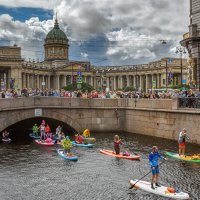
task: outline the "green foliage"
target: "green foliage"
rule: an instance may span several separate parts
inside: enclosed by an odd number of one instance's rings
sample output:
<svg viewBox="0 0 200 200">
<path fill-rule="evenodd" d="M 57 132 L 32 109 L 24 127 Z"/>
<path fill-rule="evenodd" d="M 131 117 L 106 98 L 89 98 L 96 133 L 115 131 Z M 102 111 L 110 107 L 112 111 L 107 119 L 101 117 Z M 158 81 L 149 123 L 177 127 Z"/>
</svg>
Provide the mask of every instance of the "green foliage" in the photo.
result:
<svg viewBox="0 0 200 200">
<path fill-rule="evenodd" d="M 190 86 L 188 85 L 177 85 L 170 87 L 173 89 L 185 90 L 189 90 L 190 88 Z"/>
<path fill-rule="evenodd" d="M 95 89 L 89 84 L 87 83 L 82 83 L 81 85 L 81 89 L 77 88 L 77 84 L 75 83 L 68 85 L 62 88 L 67 91 L 74 91 L 81 90 L 82 92 L 86 92 L 86 91 L 90 92 Z"/>
<path fill-rule="evenodd" d="M 129 87 L 127 86 L 123 88 L 123 90 L 124 92 L 135 91 L 135 88 L 134 87 L 130 87 L 129 85 Z"/>
</svg>

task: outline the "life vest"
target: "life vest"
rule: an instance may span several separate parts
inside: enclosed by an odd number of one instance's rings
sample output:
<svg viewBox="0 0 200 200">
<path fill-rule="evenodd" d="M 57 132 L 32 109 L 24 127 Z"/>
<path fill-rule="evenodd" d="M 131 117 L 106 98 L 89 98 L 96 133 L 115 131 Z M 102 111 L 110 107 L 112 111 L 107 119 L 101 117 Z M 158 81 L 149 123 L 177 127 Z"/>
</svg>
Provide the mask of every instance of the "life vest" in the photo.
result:
<svg viewBox="0 0 200 200">
<path fill-rule="evenodd" d="M 167 191 L 171 193 L 175 193 L 175 189 L 170 187 L 169 188 L 168 186 Z"/>
<path fill-rule="evenodd" d="M 62 140 L 62 144 L 64 149 L 68 149 L 72 147 L 72 144 L 70 140 L 65 138 L 65 139 Z"/>
<path fill-rule="evenodd" d="M 86 137 L 90 137 L 90 132 L 87 128 L 85 131 L 84 129 L 83 136 Z"/>
<path fill-rule="evenodd" d="M 45 128 L 45 132 L 48 133 L 51 131 L 49 126 L 46 126 Z"/>
</svg>

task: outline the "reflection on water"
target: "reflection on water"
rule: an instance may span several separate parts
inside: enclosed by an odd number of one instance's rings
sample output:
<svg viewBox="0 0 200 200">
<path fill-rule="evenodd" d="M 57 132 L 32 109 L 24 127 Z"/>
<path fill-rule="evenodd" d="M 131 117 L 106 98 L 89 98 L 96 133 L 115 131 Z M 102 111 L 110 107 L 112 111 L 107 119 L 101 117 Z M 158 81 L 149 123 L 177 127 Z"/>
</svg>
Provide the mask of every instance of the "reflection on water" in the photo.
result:
<svg viewBox="0 0 200 200">
<path fill-rule="evenodd" d="M 133 189 L 130 192 L 128 181 L 130 179 L 136 179 L 140 178 L 149 172 L 148 154 L 153 145 L 157 145 L 161 153 L 168 151 L 177 151 L 177 143 L 173 141 L 125 133 L 122 135 L 123 143 L 122 150 L 136 153 L 141 155 L 141 161 L 132 161 L 119 159 L 98 153 L 101 148 L 109 149 L 113 148 L 113 134 L 103 133 L 99 133 L 95 135 L 97 139 L 97 145 L 94 149 L 77 148 L 73 148 L 73 153 L 79 156 L 79 160 L 76 162 L 65 161 L 57 155 L 55 147 L 46 147 L 40 146 L 29 140 L 16 144 L 0 144 L 0 200 L 39 200 L 53 199 L 64 200 L 68 199 L 73 200 L 107 200 L 116 199 L 127 200 L 131 199 L 142 200 L 160 200 L 164 198 Z M 169 186 L 173 186 L 190 194 L 192 200 L 200 199 L 200 193 L 199 189 L 200 181 L 200 165 L 194 164 L 190 164 L 172 159 L 170 159 L 161 166 L 161 183 Z M 187 145 L 187 153 L 199 153 L 199 146 Z M 145 180 L 150 180 L 150 175 L 145 178 Z"/>
</svg>

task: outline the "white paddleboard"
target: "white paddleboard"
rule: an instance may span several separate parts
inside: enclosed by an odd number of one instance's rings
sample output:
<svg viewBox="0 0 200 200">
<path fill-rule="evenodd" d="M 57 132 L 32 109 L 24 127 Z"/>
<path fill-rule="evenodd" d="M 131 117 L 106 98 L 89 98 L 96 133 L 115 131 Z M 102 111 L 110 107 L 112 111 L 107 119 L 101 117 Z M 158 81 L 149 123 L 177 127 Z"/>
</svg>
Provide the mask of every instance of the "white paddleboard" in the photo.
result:
<svg viewBox="0 0 200 200">
<path fill-rule="evenodd" d="M 155 187 L 155 189 L 153 189 L 151 188 L 151 184 L 150 182 L 134 180 L 130 180 L 130 184 L 133 185 L 134 185 L 135 188 L 140 189 L 144 191 L 158 195 L 165 197 L 167 197 L 173 199 L 189 199 L 189 195 L 187 193 L 181 192 L 177 192 L 171 193 L 168 191 L 168 187 L 163 186 L 159 187 Z"/>
</svg>

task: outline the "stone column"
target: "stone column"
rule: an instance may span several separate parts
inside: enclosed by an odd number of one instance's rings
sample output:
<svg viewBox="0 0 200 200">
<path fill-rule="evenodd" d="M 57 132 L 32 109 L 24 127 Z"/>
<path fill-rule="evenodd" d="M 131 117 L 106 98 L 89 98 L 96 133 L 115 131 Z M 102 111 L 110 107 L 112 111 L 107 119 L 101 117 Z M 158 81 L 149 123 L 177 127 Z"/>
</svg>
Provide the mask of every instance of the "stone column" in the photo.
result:
<svg viewBox="0 0 200 200">
<path fill-rule="evenodd" d="M 128 75 L 126 76 L 127 82 L 127 87 L 131 86 L 130 85 L 130 76 Z"/>
<path fill-rule="evenodd" d="M 150 75 L 146 74 L 146 92 L 147 92 L 150 86 L 149 85 L 149 76 Z"/>
<path fill-rule="evenodd" d="M 108 77 L 106 77 L 106 87 L 109 88 L 110 88 L 110 78 Z"/>
<path fill-rule="evenodd" d="M 118 80 L 119 86 L 118 84 L 119 89 L 122 89 L 123 87 L 123 76 L 118 76 Z"/>
<path fill-rule="evenodd" d="M 38 75 L 36 76 L 37 82 L 36 87 L 40 89 L 40 76 Z"/>
<path fill-rule="evenodd" d="M 66 75 L 63 75 L 63 87 L 67 86 L 67 79 Z"/>
<path fill-rule="evenodd" d="M 54 89 L 60 90 L 60 75 L 56 75 L 55 84 L 56 88 Z"/>
<path fill-rule="evenodd" d="M 50 75 L 47 75 L 47 87 L 45 88 L 50 89 Z"/>
<path fill-rule="evenodd" d="M 133 76 L 133 88 L 137 89 L 136 86 L 136 76 Z"/>
<path fill-rule="evenodd" d="M 116 80 L 116 76 L 113 76 L 113 89 L 116 90 L 117 89 Z"/>
<path fill-rule="evenodd" d="M 157 74 L 156 81 L 156 87 L 159 88 L 160 88 L 160 78 L 159 74 Z"/>
<path fill-rule="evenodd" d="M 26 87 L 28 90 L 29 86 L 29 74 L 26 74 Z"/>
<path fill-rule="evenodd" d="M 154 74 L 153 74 L 149 76 L 152 78 L 151 79 L 151 83 L 150 84 L 152 90 L 153 88 L 153 84 L 154 78 Z"/>
<path fill-rule="evenodd" d="M 90 76 L 90 85 L 93 86 L 94 85 L 93 82 L 93 76 Z"/>
<path fill-rule="evenodd" d="M 94 89 L 97 89 L 97 83 L 96 76 L 93 77 L 94 83 L 94 87 L 93 85 Z"/>
<path fill-rule="evenodd" d="M 141 75 L 139 76 L 140 80 L 139 83 L 140 83 L 138 87 L 139 88 L 143 91 L 144 91 L 144 87 L 143 76 Z"/>
</svg>

